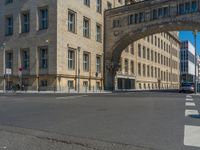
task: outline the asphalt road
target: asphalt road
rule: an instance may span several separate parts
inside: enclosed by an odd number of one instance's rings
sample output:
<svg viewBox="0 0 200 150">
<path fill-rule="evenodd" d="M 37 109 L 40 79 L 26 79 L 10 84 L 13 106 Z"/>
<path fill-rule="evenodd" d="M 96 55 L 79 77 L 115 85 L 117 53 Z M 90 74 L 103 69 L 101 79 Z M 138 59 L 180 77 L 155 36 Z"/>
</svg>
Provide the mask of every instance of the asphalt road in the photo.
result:
<svg viewBox="0 0 200 150">
<path fill-rule="evenodd" d="M 190 96 L 186 94 L 173 93 L 151 92 L 137 92 L 135 93 L 123 93 L 105 94 L 89 95 L 85 94 L 75 95 L 56 94 L 58 95 L 42 94 L 11 95 L 13 94 L 0 95 L 0 149 L 13 150 L 60 150 L 64 149 L 71 150 L 119 150 L 178 150 L 200 150 L 200 118 L 199 114 L 200 110 L 200 96 Z"/>
</svg>

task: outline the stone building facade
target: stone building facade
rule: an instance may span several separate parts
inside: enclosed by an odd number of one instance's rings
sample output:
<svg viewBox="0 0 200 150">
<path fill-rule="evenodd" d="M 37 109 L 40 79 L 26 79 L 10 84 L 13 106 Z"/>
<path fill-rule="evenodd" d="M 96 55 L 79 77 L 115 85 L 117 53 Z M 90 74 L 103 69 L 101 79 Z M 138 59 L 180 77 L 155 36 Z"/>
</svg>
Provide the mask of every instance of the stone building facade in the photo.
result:
<svg viewBox="0 0 200 150">
<path fill-rule="evenodd" d="M 2 0 L 0 3 L 0 19 L 2 20 L 0 23 L 0 43 L 1 47 L 0 56 L 1 63 L 0 64 L 0 86 L 2 90 L 4 84 L 8 88 L 15 84 L 24 85 L 29 90 L 44 90 L 71 91 L 75 91 L 79 90 L 83 92 L 88 91 L 97 91 L 103 88 L 104 53 L 103 49 L 104 41 L 104 10 L 124 5 L 124 1 L 122 0 L 68 0 L 11 0 Z M 129 59 L 134 61 L 134 73 L 139 72 L 136 70 L 138 62 L 154 65 L 154 63 L 145 59 L 137 57 L 137 43 L 141 43 L 141 46 L 146 45 L 146 48 L 153 48 L 158 52 L 160 49 L 147 42 L 147 40 L 142 39 L 134 44 L 134 55 L 124 52 L 122 55 L 122 59 Z M 136 88 L 148 86 L 151 82 L 151 87 L 156 86 L 157 78 L 148 78 L 149 82 L 142 83 L 147 80 L 145 76 L 141 76 L 137 78 L 135 86 Z M 163 74 L 165 73 L 172 78 L 175 78 L 175 74 L 178 74 L 177 69 L 168 67 L 166 69 L 162 68 Z M 178 62 L 178 57 L 175 56 L 168 52 L 163 51 L 163 57 L 171 58 L 171 64 Z M 11 70 L 11 74 L 3 76 L 5 71 L 4 68 Z M 172 44 L 173 34 L 166 34 L 171 37 L 167 42 Z M 175 44 L 171 48 L 171 52 L 173 48 L 177 50 L 179 46 L 175 46 L 177 40 L 173 40 Z M 157 35 L 165 41 L 164 37 L 160 35 Z M 157 66 L 163 67 L 163 65 L 155 64 Z M 5 68 L 4 65 L 4 55 L 5 57 Z M 165 86 L 169 85 L 168 84 L 167 80 Z M 173 85 L 178 82 L 172 82 Z M 173 73 L 169 75 L 169 72 Z"/>
<path fill-rule="evenodd" d="M 180 47 L 180 43 L 178 39 L 178 32 L 170 32 L 166 33 L 162 33 L 149 36 L 135 42 L 130 45 L 122 53 L 120 64 L 120 69 L 117 73 L 115 83 L 115 88 L 119 90 L 122 89 L 170 89 L 179 88 L 179 79 L 180 71 L 179 64 L 180 62 L 179 57 Z"/>
<path fill-rule="evenodd" d="M 97 1 L 79 0 L 55 0 L 38 0 L 34 1 L 30 0 L 2 0 L 0 3 L 0 17 L 2 21 L 0 23 L 0 40 L 1 48 L 0 55 L 1 59 L 0 68 L 0 75 L 1 79 L 0 83 L 1 89 L 4 84 L 4 76 L 3 49 L 5 49 L 6 67 L 11 69 L 12 73 L 8 76 L 5 77 L 7 87 L 14 84 L 23 84 L 30 90 L 57 90 L 61 91 L 76 90 L 80 87 L 80 91 L 82 91 L 102 89 L 103 85 L 103 24 L 104 10 L 123 5 L 123 1 L 119 0 L 101 0 Z"/>
</svg>

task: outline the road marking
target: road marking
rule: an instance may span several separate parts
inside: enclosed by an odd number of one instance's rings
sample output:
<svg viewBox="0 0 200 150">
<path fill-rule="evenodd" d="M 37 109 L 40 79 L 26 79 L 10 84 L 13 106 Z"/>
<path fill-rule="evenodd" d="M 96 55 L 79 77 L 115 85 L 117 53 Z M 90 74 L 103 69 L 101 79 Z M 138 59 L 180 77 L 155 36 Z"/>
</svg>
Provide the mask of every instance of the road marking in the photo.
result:
<svg viewBox="0 0 200 150">
<path fill-rule="evenodd" d="M 60 97 L 55 98 L 59 100 L 60 99 L 72 99 L 84 97 L 89 96 L 87 95 L 82 95 L 78 96 L 72 96 Z"/>
<path fill-rule="evenodd" d="M 189 106 L 195 106 L 195 103 L 193 102 L 186 102 L 186 104 L 184 105 Z"/>
<path fill-rule="evenodd" d="M 191 98 L 186 98 L 186 101 L 193 101 L 193 99 Z"/>
<path fill-rule="evenodd" d="M 185 96 L 188 98 L 189 98 L 193 97 L 190 95 Z"/>
<path fill-rule="evenodd" d="M 0 148 L 1 149 L 7 149 L 7 147 L 5 146 L 1 147 Z"/>
<path fill-rule="evenodd" d="M 188 146 L 199 147 L 200 147 L 200 141 L 199 143 L 200 137 L 200 126 L 193 126 L 185 125 L 184 134 L 184 145 Z"/>
<path fill-rule="evenodd" d="M 196 110 L 190 110 L 186 109 L 185 111 L 185 115 L 186 117 L 192 115 L 199 115 L 199 112 Z"/>
</svg>

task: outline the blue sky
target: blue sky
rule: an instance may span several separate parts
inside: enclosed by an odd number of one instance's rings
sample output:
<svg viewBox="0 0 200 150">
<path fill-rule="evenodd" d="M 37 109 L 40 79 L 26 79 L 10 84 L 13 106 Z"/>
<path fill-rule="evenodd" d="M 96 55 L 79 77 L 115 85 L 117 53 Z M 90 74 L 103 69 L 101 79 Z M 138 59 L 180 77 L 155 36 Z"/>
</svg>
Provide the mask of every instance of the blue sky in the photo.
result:
<svg viewBox="0 0 200 150">
<path fill-rule="evenodd" d="M 190 31 L 181 31 L 179 37 L 181 41 L 186 40 L 187 40 L 191 41 L 194 46 L 194 37 L 192 32 Z M 200 33 L 198 33 L 197 36 L 197 49 L 199 55 L 200 53 Z"/>
</svg>

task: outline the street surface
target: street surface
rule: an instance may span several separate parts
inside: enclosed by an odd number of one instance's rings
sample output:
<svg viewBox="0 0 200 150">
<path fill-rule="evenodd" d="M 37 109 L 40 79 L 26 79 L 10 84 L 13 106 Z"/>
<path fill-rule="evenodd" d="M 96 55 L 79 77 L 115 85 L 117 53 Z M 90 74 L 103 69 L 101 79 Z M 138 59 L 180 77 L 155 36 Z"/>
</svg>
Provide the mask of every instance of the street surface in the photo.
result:
<svg viewBox="0 0 200 150">
<path fill-rule="evenodd" d="M 189 94 L 185 94 L 161 92 L 136 92 L 134 93 L 125 93 L 99 94 L 95 95 L 91 94 L 74 95 L 56 94 L 0 94 L 0 150 L 200 150 L 200 96 L 193 96 Z"/>
</svg>

